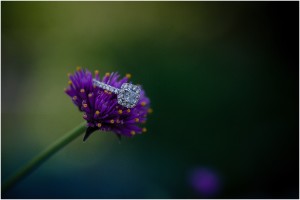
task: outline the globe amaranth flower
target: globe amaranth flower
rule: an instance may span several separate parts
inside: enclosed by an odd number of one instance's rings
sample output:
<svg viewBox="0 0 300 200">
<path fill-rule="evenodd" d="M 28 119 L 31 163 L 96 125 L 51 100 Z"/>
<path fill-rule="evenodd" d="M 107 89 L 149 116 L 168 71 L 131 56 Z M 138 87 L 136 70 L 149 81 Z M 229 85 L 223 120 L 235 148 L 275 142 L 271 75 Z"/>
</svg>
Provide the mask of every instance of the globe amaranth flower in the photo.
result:
<svg viewBox="0 0 300 200">
<path fill-rule="evenodd" d="M 87 131 L 84 140 L 93 132 L 97 130 L 104 131 L 111 131 L 117 134 L 117 136 L 126 136 L 131 137 L 142 132 L 146 132 L 146 128 L 140 126 L 145 123 L 147 118 L 147 114 L 151 112 L 150 101 L 146 96 L 144 90 L 141 88 L 140 98 L 137 105 L 133 108 L 129 109 L 118 104 L 117 99 L 117 95 L 101 88 L 95 86 L 92 82 L 93 78 L 104 83 L 117 88 L 120 88 L 123 83 L 127 83 L 130 77 L 130 73 L 121 79 L 119 73 L 107 73 L 101 78 L 98 71 L 96 70 L 93 77 L 92 73 L 86 69 L 77 68 L 77 70 L 73 75 L 68 73 L 69 79 L 69 87 L 65 91 L 72 99 L 73 103 L 78 107 L 80 111 L 84 113 L 83 117 L 87 122 Z"/>
</svg>

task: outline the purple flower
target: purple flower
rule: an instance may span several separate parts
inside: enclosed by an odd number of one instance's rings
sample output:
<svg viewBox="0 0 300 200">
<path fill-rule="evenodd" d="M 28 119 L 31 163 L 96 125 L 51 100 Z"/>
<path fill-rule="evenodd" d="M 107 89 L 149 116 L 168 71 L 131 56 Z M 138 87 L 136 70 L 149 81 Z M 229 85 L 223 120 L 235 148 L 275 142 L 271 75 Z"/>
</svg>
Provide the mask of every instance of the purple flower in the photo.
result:
<svg viewBox="0 0 300 200">
<path fill-rule="evenodd" d="M 216 172 L 210 169 L 206 168 L 199 168 L 191 172 L 189 179 L 191 185 L 196 192 L 200 195 L 207 198 L 207 197 L 211 197 L 215 195 L 219 192 L 220 186 L 220 179 Z"/>
<path fill-rule="evenodd" d="M 152 110 L 149 106 L 150 102 L 148 98 L 147 98 L 143 89 L 141 89 L 141 95 L 138 103 L 134 108 L 128 109 L 118 104 L 117 99 L 117 95 L 98 87 L 94 86 L 92 81 L 93 77 L 92 73 L 85 69 L 78 68 L 74 75 L 69 74 L 69 86 L 65 91 L 72 99 L 73 103 L 78 107 L 80 111 L 84 113 L 83 117 L 87 122 L 88 128 L 84 140 L 92 133 L 97 130 L 104 131 L 113 131 L 119 136 L 126 136 L 130 137 L 143 132 L 146 132 L 146 128 L 142 128 L 141 125 L 145 123 L 147 118 L 148 113 L 152 112 Z M 94 78 L 97 80 L 117 88 L 120 88 L 123 83 L 127 83 L 130 77 L 130 73 L 124 77 L 120 79 L 120 75 L 117 73 L 106 73 L 101 79 L 98 72 L 96 69 Z"/>
</svg>

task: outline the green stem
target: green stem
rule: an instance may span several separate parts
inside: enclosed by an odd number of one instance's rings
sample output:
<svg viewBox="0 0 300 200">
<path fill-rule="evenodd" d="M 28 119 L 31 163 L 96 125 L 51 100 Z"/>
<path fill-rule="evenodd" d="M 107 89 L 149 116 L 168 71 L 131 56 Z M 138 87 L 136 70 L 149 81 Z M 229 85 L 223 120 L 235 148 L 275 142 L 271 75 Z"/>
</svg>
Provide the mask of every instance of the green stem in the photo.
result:
<svg viewBox="0 0 300 200">
<path fill-rule="evenodd" d="M 68 144 L 84 132 L 86 128 L 85 124 L 87 124 L 84 122 L 77 127 L 67 133 L 62 137 L 49 146 L 30 161 L 16 172 L 16 173 L 5 182 L 2 185 L 2 194 L 6 192 L 18 182 L 35 169 L 55 153 Z"/>
</svg>

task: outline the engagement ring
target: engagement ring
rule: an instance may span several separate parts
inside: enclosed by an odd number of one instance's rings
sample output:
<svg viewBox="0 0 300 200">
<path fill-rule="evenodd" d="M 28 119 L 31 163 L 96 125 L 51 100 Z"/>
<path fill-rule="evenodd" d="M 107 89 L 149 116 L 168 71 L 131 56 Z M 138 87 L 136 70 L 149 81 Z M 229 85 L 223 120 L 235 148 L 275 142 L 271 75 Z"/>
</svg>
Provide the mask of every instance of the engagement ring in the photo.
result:
<svg viewBox="0 0 300 200">
<path fill-rule="evenodd" d="M 141 90 L 139 86 L 131 84 L 132 83 L 124 83 L 122 84 L 120 89 L 118 88 L 116 88 L 102 82 L 93 79 L 93 84 L 103 89 L 111 92 L 117 95 L 118 104 L 119 104 L 127 108 L 131 108 L 135 107 L 139 100 Z"/>
</svg>

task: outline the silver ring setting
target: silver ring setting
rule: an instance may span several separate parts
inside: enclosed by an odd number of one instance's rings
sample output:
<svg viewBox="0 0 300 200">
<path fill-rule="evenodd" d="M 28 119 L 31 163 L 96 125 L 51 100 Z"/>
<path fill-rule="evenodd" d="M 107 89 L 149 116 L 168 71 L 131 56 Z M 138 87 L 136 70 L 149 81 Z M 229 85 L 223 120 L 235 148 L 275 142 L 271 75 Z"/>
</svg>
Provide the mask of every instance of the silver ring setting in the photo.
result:
<svg viewBox="0 0 300 200">
<path fill-rule="evenodd" d="M 109 85 L 99 81 L 93 79 L 93 84 L 97 86 L 98 87 L 111 92 L 117 95 L 117 99 L 118 103 L 119 104 L 127 108 L 132 108 L 136 106 L 140 98 L 140 95 L 141 89 L 139 86 L 129 83 L 124 83 L 122 84 L 120 89 Z"/>
</svg>

